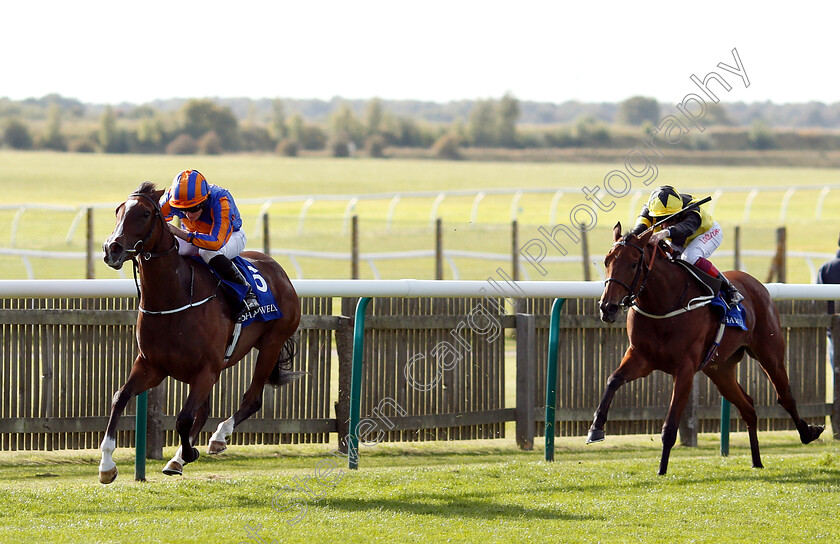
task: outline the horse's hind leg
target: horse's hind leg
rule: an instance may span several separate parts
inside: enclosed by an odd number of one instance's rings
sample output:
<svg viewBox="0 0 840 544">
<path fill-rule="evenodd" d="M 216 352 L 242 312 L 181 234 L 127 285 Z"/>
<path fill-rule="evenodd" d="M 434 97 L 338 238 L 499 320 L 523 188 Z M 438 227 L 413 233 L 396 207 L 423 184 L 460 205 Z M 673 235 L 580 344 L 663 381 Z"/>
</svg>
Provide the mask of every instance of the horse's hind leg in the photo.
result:
<svg viewBox="0 0 840 544">
<path fill-rule="evenodd" d="M 132 369 L 126 382 L 115 394 L 113 398 L 109 420 L 105 435 L 100 447 L 102 454 L 99 470 L 100 483 L 109 484 L 116 479 L 118 471 L 112 456 L 116 446 L 116 428 L 120 417 L 128 402 L 132 397 L 158 385 L 165 376 L 158 370 L 147 363 L 142 357 L 138 356 L 133 364 Z"/>
<path fill-rule="evenodd" d="M 724 398 L 737 408 L 747 427 L 750 445 L 753 468 L 764 468 L 761 461 L 757 431 L 757 416 L 753 400 L 740 385 L 736 378 L 736 365 L 741 357 L 739 355 L 736 359 L 715 365 L 710 365 L 704 369 L 704 373 L 710 378 Z"/>
<path fill-rule="evenodd" d="M 783 342 L 772 343 L 768 342 L 763 342 L 749 348 L 750 354 L 759 361 L 764 371 L 775 388 L 779 404 L 788 412 L 795 424 L 803 444 L 809 443 L 817 439 L 825 429 L 823 425 L 810 425 L 800 418 L 790 385 L 784 362 L 785 347 Z M 780 337 L 782 335 L 774 335 Z"/>
<path fill-rule="evenodd" d="M 652 369 L 645 359 L 631 347 L 626 352 L 618 369 L 613 372 L 608 379 L 602 398 L 595 412 L 593 423 L 588 432 L 586 444 L 603 441 L 605 437 L 604 426 L 606 422 L 610 406 L 616 392 L 624 384 L 634 380 L 649 375 Z"/>
<path fill-rule="evenodd" d="M 255 371 L 248 389 L 243 396 L 239 409 L 228 419 L 220 423 L 210 439 L 207 452 L 212 455 L 225 451 L 227 447 L 226 439 L 234 431 L 235 427 L 255 413 L 261 408 L 263 391 L 266 383 L 277 365 L 281 364 L 286 361 L 279 360 L 282 347 L 288 337 L 283 337 L 280 342 L 271 346 L 264 346 L 260 349 L 255 366 Z"/>
</svg>

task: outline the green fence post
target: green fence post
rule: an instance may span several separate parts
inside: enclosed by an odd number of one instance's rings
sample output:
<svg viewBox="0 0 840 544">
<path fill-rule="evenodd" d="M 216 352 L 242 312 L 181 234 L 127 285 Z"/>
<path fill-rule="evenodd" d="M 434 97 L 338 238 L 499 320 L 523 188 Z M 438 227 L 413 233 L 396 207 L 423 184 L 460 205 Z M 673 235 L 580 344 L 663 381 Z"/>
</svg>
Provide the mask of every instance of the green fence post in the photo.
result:
<svg viewBox="0 0 840 544">
<path fill-rule="evenodd" d="M 721 456 L 728 456 L 729 454 L 730 415 L 731 403 L 722 397 L 721 402 L 721 429 L 720 450 Z"/>
<path fill-rule="evenodd" d="M 361 386 L 363 363 L 365 317 L 366 308 L 371 299 L 367 297 L 363 297 L 358 300 L 355 314 L 350 396 L 348 440 L 348 469 L 358 469 L 358 436 L 356 436 L 356 429 L 359 423 L 360 416 Z"/>
<path fill-rule="evenodd" d="M 545 460 L 550 462 L 554 460 L 555 419 L 556 409 L 556 385 L 559 332 L 559 322 L 560 312 L 567 299 L 555 299 L 552 305 L 550 318 L 546 376 L 545 426 Z"/>
<path fill-rule="evenodd" d="M 145 391 L 137 395 L 136 407 L 135 426 L 135 481 L 145 481 L 145 465 L 147 432 L 147 402 L 148 392 Z"/>
</svg>

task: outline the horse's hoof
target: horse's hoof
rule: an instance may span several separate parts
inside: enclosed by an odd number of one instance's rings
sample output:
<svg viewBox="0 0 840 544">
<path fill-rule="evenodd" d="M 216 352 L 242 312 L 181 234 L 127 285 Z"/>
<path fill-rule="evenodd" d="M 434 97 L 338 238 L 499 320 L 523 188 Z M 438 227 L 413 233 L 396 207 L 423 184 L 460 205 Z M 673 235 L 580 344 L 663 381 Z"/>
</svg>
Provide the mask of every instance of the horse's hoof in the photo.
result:
<svg viewBox="0 0 840 544">
<path fill-rule="evenodd" d="M 99 479 L 102 484 L 109 484 L 113 482 L 116 478 L 118 473 L 117 467 L 116 466 L 110 470 L 106 471 L 99 471 Z"/>
<path fill-rule="evenodd" d="M 591 429 L 588 434 L 586 442 L 588 444 L 604 441 L 605 439 L 605 434 L 604 430 L 595 429 Z"/>
<path fill-rule="evenodd" d="M 173 461 L 169 461 L 165 467 L 163 468 L 162 472 L 167 475 L 183 475 L 183 467 L 180 463 Z"/>
<path fill-rule="evenodd" d="M 217 454 L 223 452 L 228 448 L 225 442 L 217 441 L 211 441 L 208 446 L 207 453 L 212 455 L 213 454 Z"/>
<path fill-rule="evenodd" d="M 808 425 L 808 432 L 807 436 L 801 436 L 801 440 L 803 444 L 807 444 L 817 439 L 821 435 L 824 430 L 824 426 L 818 425 Z"/>
<path fill-rule="evenodd" d="M 182 451 L 182 457 L 184 461 L 184 465 L 195 461 L 199 458 L 199 454 L 198 450 L 194 447 L 190 447 L 189 453 L 190 453 L 189 459 Z"/>
</svg>

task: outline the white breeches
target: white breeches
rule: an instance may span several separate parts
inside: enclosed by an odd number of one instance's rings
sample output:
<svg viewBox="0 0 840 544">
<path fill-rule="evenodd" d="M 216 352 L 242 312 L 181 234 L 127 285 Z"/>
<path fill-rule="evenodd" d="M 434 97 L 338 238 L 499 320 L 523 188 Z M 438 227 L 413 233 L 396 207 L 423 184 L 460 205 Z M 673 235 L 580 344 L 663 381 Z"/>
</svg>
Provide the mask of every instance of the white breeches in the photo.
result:
<svg viewBox="0 0 840 544">
<path fill-rule="evenodd" d="M 697 237 L 688 243 L 680 257 L 693 265 L 700 258 L 704 258 L 709 259 L 712 253 L 719 247 L 722 242 L 723 236 L 722 230 L 718 222 L 715 221 L 710 229 L 705 233 Z"/>
</svg>

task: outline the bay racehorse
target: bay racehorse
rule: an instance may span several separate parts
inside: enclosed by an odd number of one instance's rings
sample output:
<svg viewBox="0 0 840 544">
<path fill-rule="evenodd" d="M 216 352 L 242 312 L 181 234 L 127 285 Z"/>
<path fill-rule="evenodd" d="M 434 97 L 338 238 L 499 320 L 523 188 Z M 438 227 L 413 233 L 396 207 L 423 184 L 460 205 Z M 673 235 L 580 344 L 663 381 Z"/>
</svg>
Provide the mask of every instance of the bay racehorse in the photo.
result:
<svg viewBox="0 0 840 544">
<path fill-rule="evenodd" d="M 628 307 L 627 328 L 630 344 L 618 368 L 610 376 L 587 437 L 587 443 L 601 441 L 605 438 L 604 428 L 610 404 L 617 390 L 624 384 L 659 370 L 673 376 L 674 386 L 671 400 L 662 431 L 662 452 L 658 474 L 666 475 L 670 452 L 676 440 L 679 422 L 691 390 L 695 373 L 701 369 L 711 380 L 724 398 L 736 406 L 747 426 L 753 467 L 762 468 L 757 435 L 757 417 L 753 400 L 736 380 L 736 366 L 746 353 L 757 360 L 775 388 L 779 402 L 791 416 L 804 444 L 817 439 L 823 430 L 823 426 L 809 425 L 799 417 L 785 367 L 785 343 L 777 310 L 766 288 L 752 276 L 738 271 L 725 272 L 727 276 L 743 295 L 744 320 L 748 330 L 727 326 L 710 364 L 705 364 L 707 353 L 715 340 L 720 322 L 712 307 L 707 305 L 688 311 L 680 311 L 693 300 L 701 300 L 710 292 L 683 267 L 666 257 L 656 257 L 662 250 L 648 244 L 652 229 L 638 237 L 622 234 L 619 222 L 614 228 L 614 244 L 605 259 L 606 275 L 605 287 L 599 303 L 600 315 L 603 322 L 614 322 L 619 308 Z"/>
<path fill-rule="evenodd" d="M 106 434 L 101 445 L 100 482 L 108 484 L 117 477 L 117 469 L 112 457 L 118 420 L 126 405 L 133 396 L 156 386 L 167 376 L 189 384 L 189 394 L 176 419 L 176 428 L 181 440 L 181 447 L 162 471 L 167 474 L 181 474 L 184 465 L 197 459 L 199 453 L 193 444 L 209 416 L 210 393 L 222 370 L 238 362 L 254 348 L 259 350 L 252 380 L 235 414 L 220 424 L 211 438 L 208 454 L 226 450 L 226 439 L 240 423 L 260 409 L 265 384 L 280 385 L 289 381 L 294 373 L 287 371 L 296 350 L 292 335 L 296 332 L 301 315 L 299 299 L 287 275 L 278 263 L 263 253 L 248 251 L 241 254 L 250 264 L 254 273 L 273 294 L 283 318 L 266 321 L 254 321 L 242 329 L 235 349 L 225 361 L 226 346 L 233 333 L 235 311 L 222 293 L 219 281 L 202 262 L 178 254 L 178 245 L 160 212 L 159 201 L 163 191 L 146 181 L 116 209 L 116 227 L 103 245 L 105 263 L 118 270 L 126 260 L 133 260 L 138 271 L 140 296 L 136 335 L 139 351 L 126 382 L 114 395 Z"/>
</svg>

